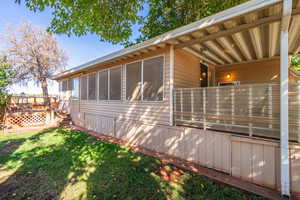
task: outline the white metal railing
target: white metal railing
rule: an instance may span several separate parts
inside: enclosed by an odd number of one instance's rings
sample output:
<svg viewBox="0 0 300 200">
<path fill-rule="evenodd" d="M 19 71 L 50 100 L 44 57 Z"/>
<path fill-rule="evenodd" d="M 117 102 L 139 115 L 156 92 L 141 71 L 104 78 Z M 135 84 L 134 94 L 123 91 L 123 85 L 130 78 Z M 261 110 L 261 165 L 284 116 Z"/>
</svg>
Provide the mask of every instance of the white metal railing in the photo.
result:
<svg viewBox="0 0 300 200">
<path fill-rule="evenodd" d="M 280 138 L 280 88 L 279 84 L 267 84 L 257 84 L 215 87 L 199 88 L 178 88 L 174 89 L 174 120 L 176 125 L 185 125 L 194 126 L 206 129 L 225 131 L 243 134 L 251 136 L 259 136 L 271 138 Z M 295 141 L 300 141 L 300 84 L 296 83 L 289 83 L 289 118 L 290 140 Z"/>
</svg>

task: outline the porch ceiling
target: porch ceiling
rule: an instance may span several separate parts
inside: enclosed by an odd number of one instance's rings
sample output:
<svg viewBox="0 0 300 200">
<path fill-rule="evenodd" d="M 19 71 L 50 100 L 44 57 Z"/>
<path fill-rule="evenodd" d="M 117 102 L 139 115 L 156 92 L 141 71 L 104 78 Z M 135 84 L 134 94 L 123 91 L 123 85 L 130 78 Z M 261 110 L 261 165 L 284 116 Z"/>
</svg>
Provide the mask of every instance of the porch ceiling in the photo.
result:
<svg viewBox="0 0 300 200">
<path fill-rule="evenodd" d="M 215 65 L 225 65 L 245 62 L 279 57 L 280 53 L 280 31 L 282 15 L 282 3 L 278 3 L 271 6 L 228 20 L 205 28 L 177 38 L 172 41 L 176 48 L 181 48 L 199 57 L 204 63 Z M 293 9 L 289 32 L 289 53 L 291 56 L 300 52 L 300 0 L 293 0 Z"/>
<path fill-rule="evenodd" d="M 282 16 L 282 0 L 253 0 L 224 11 L 179 28 L 132 46 L 109 54 L 60 73 L 52 78 L 58 80 L 68 76 L 84 72 L 105 64 L 116 64 L 125 60 L 134 58 L 146 53 L 152 52 L 172 44 L 176 48 L 180 48 L 190 52 L 199 57 L 204 63 L 219 66 L 279 57 L 280 51 L 279 42 L 280 44 L 280 31 Z M 289 55 L 300 53 L 300 0 L 293 0 L 293 8 L 292 17 L 289 30 Z"/>
</svg>

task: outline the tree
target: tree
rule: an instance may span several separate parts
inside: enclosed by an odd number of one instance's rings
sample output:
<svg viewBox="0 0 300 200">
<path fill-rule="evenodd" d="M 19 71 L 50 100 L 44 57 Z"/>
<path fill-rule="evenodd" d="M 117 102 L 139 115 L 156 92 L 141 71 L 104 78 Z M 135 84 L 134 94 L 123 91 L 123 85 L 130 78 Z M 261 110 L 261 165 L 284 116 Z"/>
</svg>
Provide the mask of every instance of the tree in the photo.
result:
<svg viewBox="0 0 300 200">
<path fill-rule="evenodd" d="M 23 0 L 28 8 L 33 11 L 43 11 L 47 7 L 51 7 L 53 10 L 52 14 L 53 16 L 50 26 L 48 30 L 54 33 L 63 33 L 69 35 L 74 34 L 78 36 L 84 35 L 90 33 L 99 35 L 101 40 L 114 43 L 118 43 L 123 41 L 131 36 L 132 32 L 131 25 L 137 23 L 140 18 L 137 13 L 143 9 L 141 3 L 145 0 L 75 0 L 77 1 L 69 0 L 44 0 L 40 1 L 34 0 Z M 21 4 L 22 0 L 16 0 L 14 1 Z"/>
<path fill-rule="evenodd" d="M 63 70 L 66 63 L 67 58 L 63 50 L 60 49 L 57 42 L 53 36 L 47 32 L 27 22 L 25 22 L 18 26 L 17 30 L 8 29 L 4 37 L 7 47 L 4 51 L 5 56 L 7 57 L 7 63 L 14 67 L 11 68 L 15 73 L 15 81 L 21 84 L 25 84 L 29 81 L 33 81 L 42 88 L 43 94 L 46 98 L 46 104 L 49 104 L 48 89 L 48 83 L 52 75 L 57 72 Z"/>
<path fill-rule="evenodd" d="M 148 0 L 149 4 L 149 15 L 145 18 L 143 27 L 139 31 L 143 34 L 139 40 L 149 39 L 156 36 L 179 27 L 183 26 L 198 20 L 226 9 L 235 6 L 249 0 Z"/>
<path fill-rule="evenodd" d="M 14 0 L 18 3 L 25 2 L 25 4 L 31 11 L 43 11 L 47 6 L 53 9 L 53 16 L 49 30 L 54 33 L 59 33 L 81 35 L 90 33 L 99 35 L 100 40 L 115 43 L 121 43 L 127 46 L 150 38 L 195 21 L 202 18 L 246 1 L 248 0 L 100 0 L 78 0 L 74 1 L 70 0 Z M 132 25 L 138 23 L 141 25 L 140 31 L 141 35 L 134 43 L 130 42 L 129 39 L 132 33 Z M 148 11 L 148 13 L 143 15 L 141 11 Z"/>
<path fill-rule="evenodd" d="M 294 56 L 293 56 L 291 60 L 291 67 L 296 70 L 299 71 L 300 71 L 300 55 L 299 54 Z"/>
<path fill-rule="evenodd" d="M 0 57 L 0 122 L 2 121 L 4 108 L 5 108 L 7 101 L 9 97 L 8 92 L 8 86 L 12 83 L 13 75 L 14 74 L 11 70 L 11 66 L 8 64 L 7 63 L 5 57 Z"/>
</svg>

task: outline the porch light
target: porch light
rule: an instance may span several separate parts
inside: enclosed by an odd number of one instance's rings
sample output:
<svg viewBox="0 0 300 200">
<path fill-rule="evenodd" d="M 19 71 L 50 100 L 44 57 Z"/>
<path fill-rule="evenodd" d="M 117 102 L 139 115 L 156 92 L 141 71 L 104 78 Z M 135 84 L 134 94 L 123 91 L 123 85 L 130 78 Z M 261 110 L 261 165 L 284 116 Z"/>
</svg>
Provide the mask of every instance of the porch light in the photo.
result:
<svg viewBox="0 0 300 200">
<path fill-rule="evenodd" d="M 229 72 L 226 76 L 227 79 L 230 79 L 231 78 L 231 74 Z"/>
</svg>

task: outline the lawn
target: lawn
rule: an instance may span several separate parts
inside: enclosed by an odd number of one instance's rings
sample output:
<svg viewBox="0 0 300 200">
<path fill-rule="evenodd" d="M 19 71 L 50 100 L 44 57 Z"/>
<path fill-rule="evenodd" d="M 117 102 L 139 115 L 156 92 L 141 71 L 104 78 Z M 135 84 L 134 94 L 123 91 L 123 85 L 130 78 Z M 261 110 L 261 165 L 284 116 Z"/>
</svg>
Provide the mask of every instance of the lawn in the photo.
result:
<svg viewBox="0 0 300 200">
<path fill-rule="evenodd" d="M 0 199 L 37 199 L 37 200 L 48 199 L 159 199 L 261 199 L 252 195 L 246 194 L 236 189 L 215 183 L 205 177 L 188 172 L 171 165 L 165 164 L 158 159 L 141 154 L 133 152 L 129 149 L 118 145 L 98 140 L 84 132 L 76 131 L 66 128 L 60 128 L 47 130 L 37 133 L 15 134 L 7 136 L 0 136 Z"/>
</svg>

